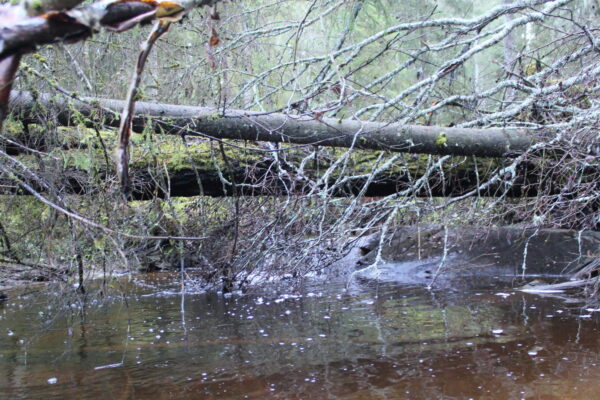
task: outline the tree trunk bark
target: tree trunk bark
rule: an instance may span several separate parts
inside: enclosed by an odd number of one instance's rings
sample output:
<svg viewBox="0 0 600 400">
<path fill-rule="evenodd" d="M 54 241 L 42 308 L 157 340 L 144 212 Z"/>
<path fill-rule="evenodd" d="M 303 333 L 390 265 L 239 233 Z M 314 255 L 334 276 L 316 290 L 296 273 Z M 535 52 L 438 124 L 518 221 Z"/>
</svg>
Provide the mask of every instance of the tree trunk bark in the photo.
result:
<svg viewBox="0 0 600 400">
<path fill-rule="evenodd" d="M 2 28 L 0 32 L 0 60 L 14 54 L 21 54 L 35 50 L 37 46 L 60 42 L 75 42 L 87 39 L 96 30 L 101 27 L 117 31 L 122 31 L 128 29 L 137 24 L 158 18 L 156 11 L 160 4 L 152 1 L 98 1 L 83 7 L 71 10 L 65 10 L 80 2 L 76 0 L 42 0 L 28 3 L 35 6 L 4 4 L 0 6 L 0 24 Z M 188 13 L 192 8 L 214 5 L 222 0 L 182 0 L 172 3 L 181 7 Z M 35 16 L 46 12 L 44 15 Z"/>
<path fill-rule="evenodd" d="M 207 154 L 208 161 L 181 165 L 156 165 L 150 160 L 137 160 L 131 165 L 132 199 L 147 200 L 156 197 L 231 196 L 235 193 L 250 196 L 278 196 L 316 194 L 325 189 L 328 195 L 336 197 L 356 196 L 360 193 L 366 197 L 383 196 L 404 192 L 406 196 L 429 197 L 456 197 L 471 191 L 490 178 L 504 160 L 496 159 L 478 159 L 470 157 L 452 157 L 442 164 L 441 169 L 431 168 L 427 156 L 409 157 L 402 163 L 370 178 L 369 173 L 376 158 L 368 152 L 359 152 L 353 155 L 350 164 L 357 172 L 355 177 L 337 176 L 335 172 L 316 188 L 315 184 L 336 158 L 322 156 L 315 166 L 312 162 L 304 167 L 302 176 L 285 161 L 277 160 L 268 154 L 230 151 L 226 165 L 221 159 L 212 162 Z M 114 174 L 112 163 L 107 165 L 100 158 L 89 164 L 94 166 L 85 170 L 72 165 L 76 157 L 65 151 L 65 158 L 46 164 L 43 169 L 29 167 L 34 175 L 61 193 L 82 194 L 119 190 Z M 516 179 L 507 192 L 503 182 L 488 186 L 480 192 L 481 196 L 495 197 L 502 195 L 510 197 L 537 196 L 540 176 L 534 165 L 523 165 L 518 168 Z M 28 194 L 18 189 L 19 185 L 12 177 L 0 174 L 0 194 Z M 423 181 L 414 192 L 409 188 L 419 181 Z M 29 182 L 42 192 L 44 185 Z M 218 151 L 214 157 L 220 158 Z"/>
<path fill-rule="evenodd" d="M 517 129 L 489 128 L 481 129 L 407 125 L 322 118 L 312 115 L 303 116 L 274 113 L 269 114 L 236 110 L 216 110 L 211 108 L 137 102 L 132 130 L 137 133 L 149 128 L 158 133 L 206 137 L 210 138 L 289 143 L 410 153 L 463 156 L 492 157 L 514 156 L 525 151 L 539 139 L 533 132 Z M 125 103 L 119 100 L 92 98 L 71 101 L 71 108 L 66 100 L 54 98 L 48 94 L 40 94 L 34 99 L 29 92 L 13 91 L 10 100 L 13 112 L 19 119 L 35 119 L 36 110 L 40 109 L 39 105 L 55 114 L 58 122 L 64 125 L 73 124 L 83 116 L 113 127 L 119 127 L 119 114 Z M 81 115 L 75 116 L 72 109 Z"/>
</svg>

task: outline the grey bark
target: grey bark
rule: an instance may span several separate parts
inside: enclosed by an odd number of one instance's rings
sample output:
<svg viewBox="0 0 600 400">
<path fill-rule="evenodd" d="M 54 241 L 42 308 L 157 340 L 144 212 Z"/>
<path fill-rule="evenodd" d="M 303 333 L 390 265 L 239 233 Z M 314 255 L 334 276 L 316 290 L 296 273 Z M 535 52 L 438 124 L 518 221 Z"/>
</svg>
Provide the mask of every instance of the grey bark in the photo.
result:
<svg viewBox="0 0 600 400">
<path fill-rule="evenodd" d="M 268 115 L 239 111 L 229 111 L 222 117 L 213 109 L 138 102 L 132 128 L 139 132 L 149 126 L 162 133 L 205 136 L 223 139 L 239 139 L 346 147 L 353 146 L 362 149 L 400 151 L 418 153 L 497 156 L 526 150 L 534 139 L 532 134 L 524 131 L 495 129 L 461 129 L 438 127 L 424 127 L 354 121 L 320 120 L 277 114 Z M 119 127 L 118 111 L 124 106 L 122 100 L 88 99 L 84 102 L 75 100 L 69 108 L 65 99 L 42 94 L 34 99 L 28 92 L 13 92 L 11 100 L 15 117 L 20 119 L 51 118 L 64 125 L 80 123 L 83 118 L 96 119 L 102 124 Z M 169 196 L 193 196 L 201 194 L 215 196 L 232 195 L 232 186 L 225 187 L 212 162 L 202 162 L 188 167 L 169 170 L 168 177 L 157 178 L 149 176 L 148 169 L 138 166 L 133 169 L 133 198 L 142 199 L 167 195 L 158 185 L 161 180 L 168 179 L 160 187 L 169 189 Z M 252 186 L 241 185 L 239 191 L 249 195 L 286 195 L 290 190 L 298 195 L 312 189 L 302 181 L 291 181 L 296 171 L 290 170 L 287 178 L 280 177 L 267 153 L 259 153 L 255 158 L 244 156 L 230 160 L 232 167 L 221 170 L 228 181 Z M 446 163 L 443 173 L 435 173 L 428 177 L 426 187 L 414 195 L 421 196 L 459 196 L 474 189 L 492 173 L 503 165 L 501 160 L 462 159 Z M 421 158 L 409 158 L 407 168 L 387 171 L 371 179 L 364 177 L 349 180 L 330 194 L 337 196 L 356 195 L 367 184 L 365 196 L 381 196 L 400 192 L 410 187 L 426 170 Z M 510 189 L 506 194 L 501 182 L 480 192 L 481 196 L 496 196 L 503 194 L 516 197 L 535 196 L 540 176 L 533 166 L 522 165 Z M 89 193 L 99 189 L 90 185 L 86 172 L 71 170 L 64 173 L 56 184 L 63 185 L 65 191 L 73 193 Z M 305 173 L 316 178 L 319 174 L 307 167 Z M 444 133 L 448 146 L 438 143 Z M 114 175 L 114 171 L 100 171 L 100 174 Z M 46 110 L 50 115 L 39 115 L 40 110 Z M 10 186 L 8 179 L 4 184 Z"/>
<path fill-rule="evenodd" d="M 268 114 L 237 110 L 227 110 L 223 113 L 211 108 L 137 102 L 133 124 L 133 132 L 140 132 L 149 127 L 159 133 L 200 136 L 221 139 L 230 139 L 315 145 L 424 154 L 489 157 L 502 157 L 523 153 L 540 138 L 528 130 L 496 128 L 459 128 L 407 125 L 324 118 L 320 119 L 311 115 L 301 116 L 274 113 Z M 10 99 L 13 113 L 22 119 L 34 118 L 41 106 L 55 115 L 59 123 L 65 125 L 75 124 L 75 116 L 69 109 L 67 101 L 62 98 L 54 98 L 47 94 L 40 94 L 34 99 L 30 93 L 14 91 Z M 74 109 L 83 116 L 100 121 L 107 126 L 119 127 L 119 114 L 125 103 L 119 100 L 92 98 L 82 98 L 83 101 L 71 100 Z"/>
</svg>

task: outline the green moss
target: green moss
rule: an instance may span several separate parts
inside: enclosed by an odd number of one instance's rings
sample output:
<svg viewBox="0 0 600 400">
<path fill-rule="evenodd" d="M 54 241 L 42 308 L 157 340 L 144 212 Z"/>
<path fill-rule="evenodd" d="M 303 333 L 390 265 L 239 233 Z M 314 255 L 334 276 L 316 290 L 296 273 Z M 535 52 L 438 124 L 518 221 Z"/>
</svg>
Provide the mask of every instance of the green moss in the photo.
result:
<svg viewBox="0 0 600 400">
<path fill-rule="evenodd" d="M 3 122 L 3 135 L 14 138 L 22 134 L 23 134 L 24 128 L 23 124 L 21 121 L 13 119 L 12 116 L 8 118 Z"/>
<path fill-rule="evenodd" d="M 144 98 L 144 94 L 143 91 L 138 89 L 134 95 L 133 98 L 134 101 L 140 101 Z"/>
<path fill-rule="evenodd" d="M 436 146 L 439 148 L 443 148 L 447 147 L 447 136 L 445 132 L 443 130 L 438 136 L 436 139 Z"/>
<path fill-rule="evenodd" d="M 32 55 L 35 59 L 44 64 L 47 64 L 48 60 L 39 53 L 37 52 L 35 53 L 32 54 Z"/>
<path fill-rule="evenodd" d="M 268 153 L 243 149 L 245 143 L 241 141 L 230 141 L 236 146 L 227 146 L 227 140 L 224 149 L 228 163 L 224 160 L 218 145 L 208 140 L 195 138 L 184 142 L 179 136 L 169 135 L 156 135 L 147 128 L 143 134 L 133 134 L 131 140 L 131 157 L 130 164 L 132 169 L 176 172 L 195 169 L 202 173 L 216 174 L 215 165 L 228 177 L 229 164 L 236 168 L 257 165 L 265 165 L 273 161 Z M 103 178 L 107 168 L 109 173 L 114 173 L 114 164 L 111 151 L 116 147 L 117 136 L 115 130 L 102 130 L 96 131 L 79 124 L 76 128 L 58 128 L 56 136 L 62 145 L 51 152 L 53 157 L 58 157 L 63 167 L 86 171 L 92 177 Z M 346 148 L 334 148 L 319 146 L 317 153 L 306 160 L 309 155 L 306 149 L 291 145 L 285 153 L 285 159 L 296 166 L 305 161 L 304 174 L 316 180 L 325 173 L 334 161 L 347 152 Z M 389 154 L 379 161 L 380 152 L 365 150 L 354 150 L 348 160 L 344 169 L 342 163 L 329 175 L 333 180 L 339 178 L 342 173 L 356 175 L 369 174 L 380 167 Z M 407 175 L 420 176 L 430 164 L 431 156 L 422 154 L 402 156 L 380 175 L 380 179 L 398 179 Z M 485 175 L 487 170 L 494 167 L 494 160 L 480 159 L 475 162 L 470 158 L 454 157 L 443 166 L 448 177 L 455 174 L 464 174 L 477 168 L 480 175 Z M 18 122 L 12 121 L 6 126 L 19 133 L 23 129 Z M 435 144 L 442 147 L 447 145 L 443 131 Z M 35 156 L 21 156 L 30 165 L 36 165 Z M 43 127 L 30 128 L 31 134 L 44 134 Z M 104 149 L 97 135 L 99 134 L 108 154 L 104 154 Z M 287 145 L 280 144 L 280 149 L 284 149 Z"/>
<path fill-rule="evenodd" d="M 206 121 L 211 122 L 220 120 L 224 118 L 221 114 L 215 113 L 213 114 L 211 114 L 204 117 Z"/>
</svg>

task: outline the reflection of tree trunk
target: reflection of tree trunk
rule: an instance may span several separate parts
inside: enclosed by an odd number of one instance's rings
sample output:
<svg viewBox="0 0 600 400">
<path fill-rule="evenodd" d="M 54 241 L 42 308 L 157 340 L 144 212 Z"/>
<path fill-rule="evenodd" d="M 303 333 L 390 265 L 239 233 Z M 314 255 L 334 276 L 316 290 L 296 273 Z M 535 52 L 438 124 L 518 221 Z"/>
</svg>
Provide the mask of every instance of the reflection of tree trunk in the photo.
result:
<svg viewBox="0 0 600 400">
<path fill-rule="evenodd" d="M 523 153 L 535 140 L 533 134 L 523 130 L 498 128 L 490 129 L 458 128 L 406 125 L 325 118 L 313 115 L 303 117 L 281 114 L 262 114 L 250 111 L 228 110 L 225 116 L 213 109 L 208 108 L 137 102 L 133 124 L 133 132 L 140 132 L 151 127 L 158 133 L 194 135 L 224 139 L 293 143 L 375 150 L 388 150 L 394 152 L 491 157 L 501 157 L 509 153 Z M 41 94 L 34 100 L 28 92 L 13 92 L 11 99 L 14 114 L 23 119 L 34 119 L 39 106 L 56 114 L 58 123 L 65 125 L 74 124 L 83 117 L 94 119 L 102 118 L 102 124 L 115 127 L 119 126 L 117 113 L 123 108 L 124 101 L 87 98 L 85 103 L 74 100 L 72 106 L 80 115 L 75 116 L 65 100 L 55 99 L 47 94 Z"/>
</svg>

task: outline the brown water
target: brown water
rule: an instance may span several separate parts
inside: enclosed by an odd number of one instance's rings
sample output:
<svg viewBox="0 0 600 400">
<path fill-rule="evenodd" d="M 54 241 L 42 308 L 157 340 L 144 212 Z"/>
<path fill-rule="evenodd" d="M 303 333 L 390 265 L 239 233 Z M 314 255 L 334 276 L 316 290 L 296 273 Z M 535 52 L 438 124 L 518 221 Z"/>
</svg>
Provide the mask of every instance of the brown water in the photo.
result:
<svg viewBox="0 0 600 400">
<path fill-rule="evenodd" d="M 124 296 L 87 302 L 46 291 L 26 294 L 0 305 L 0 399 L 388 399 L 600 399 L 600 312 L 589 311 L 580 304 L 503 289 L 474 289 L 451 292 L 391 284 L 359 286 L 347 292 L 342 285 L 326 283 L 268 293 L 228 297 L 212 293 L 180 295 L 174 276 L 156 274 L 125 288 Z"/>
</svg>

